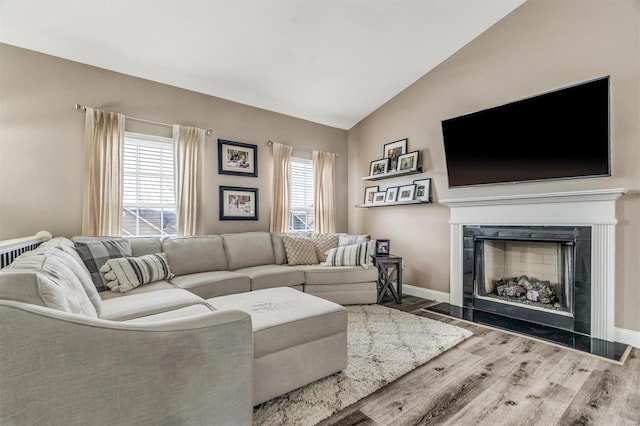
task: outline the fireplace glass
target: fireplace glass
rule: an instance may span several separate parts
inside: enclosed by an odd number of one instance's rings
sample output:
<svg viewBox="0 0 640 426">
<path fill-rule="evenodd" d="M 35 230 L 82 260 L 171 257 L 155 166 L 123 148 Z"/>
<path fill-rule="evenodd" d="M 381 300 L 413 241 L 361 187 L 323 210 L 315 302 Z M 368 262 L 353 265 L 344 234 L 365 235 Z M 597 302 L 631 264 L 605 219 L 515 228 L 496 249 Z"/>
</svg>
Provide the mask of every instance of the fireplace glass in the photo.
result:
<svg viewBox="0 0 640 426">
<path fill-rule="evenodd" d="M 476 242 L 476 258 L 475 297 L 510 304 L 525 305 L 529 308 L 551 311 L 560 314 L 573 314 L 573 252 L 574 244 L 570 242 L 527 241 L 477 238 Z"/>
</svg>

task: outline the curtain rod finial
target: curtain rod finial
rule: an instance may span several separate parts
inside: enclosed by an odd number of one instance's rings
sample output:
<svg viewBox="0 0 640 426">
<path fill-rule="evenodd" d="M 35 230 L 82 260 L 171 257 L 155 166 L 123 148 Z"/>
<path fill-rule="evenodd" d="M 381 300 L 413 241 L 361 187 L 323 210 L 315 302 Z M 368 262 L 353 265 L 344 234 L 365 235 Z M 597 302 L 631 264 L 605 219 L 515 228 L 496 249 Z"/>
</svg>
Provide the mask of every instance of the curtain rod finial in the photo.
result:
<svg viewBox="0 0 640 426">
<path fill-rule="evenodd" d="M 84 105 L 79 104 L 75 104 L 75 109 L 78 110 L 86 110 L 86 107 L 82 106 Z"/>
<path fill-rule="evenodd" d="M 267 143 L 268 146 L 273 146 L 274 142 L 270 140 L 268 140 Z"/>
<path fill-rule="evenodd" d="M 207 134 L 205 135 L 211 135 L 213 131 L 211 130 L 213 129 L 207 129 L 205 133 Z"/>
</svg>

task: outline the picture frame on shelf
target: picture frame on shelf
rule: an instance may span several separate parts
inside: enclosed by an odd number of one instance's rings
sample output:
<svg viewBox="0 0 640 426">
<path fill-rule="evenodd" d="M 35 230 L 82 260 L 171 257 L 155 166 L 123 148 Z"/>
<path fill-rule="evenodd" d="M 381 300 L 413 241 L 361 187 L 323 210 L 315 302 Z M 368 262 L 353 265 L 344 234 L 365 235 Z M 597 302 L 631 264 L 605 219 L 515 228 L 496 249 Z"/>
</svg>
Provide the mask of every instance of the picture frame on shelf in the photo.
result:
<svg viewBox="0 0 640 426">
<path fill-rule="evenodd" d="M 397 199 L 398 191 L 398 187 L 390 187 L 386 189 L 385 203 L 391 203 L 396 201 Z"/>
<path fill-rule="evenodd" d="M 373 204 L 374 196 L 375 193 L 379 191 L 379 186 L 370 186 L 365 188 L 364 200 L 364 204 L 366 205 Z"/>
<path fill-rule="evenodd" d="M 416 184 L 415 199 L 424 202 L 430 202 L 431 198 L 430 191 L 431 193 L 431 178 L 425 178 L 423 179 L 414 180 L 413 183 Z"/>
<path fill-rule="evenodd" d="M 416 184 L 411 184 L 407 185 L 401 186 L 398 189 L 398 194 L 397 201 L 400 202 L 406 201 L 410 201 L 414 200 L 414 197 L 416 188 Z"/>
<path fill-rule="evenodd" d="M 397 171 L 416 171 L 418 167 L 419 155 L 419 151 L 414 151 L 398 156 L 398 162 Z"/>
<path fill-rule="evenodd" d="M 386 191 L 377 191 L 379 192 L 375 192 L 373 198 L 373 204 L 376 205 L 384 204 L 386 196 Z"/>
<path fill-rule="evenodd" d="M 235 175 L 237 176 L 258 177 L 258 149 L 257 145 L 226 140 L 222 139 L 218 139 L 218 174 Z"/>
<path fill-rule="evenodd" d="M 382 158 L 384 159 L 380 159 L 371 161 L 370 165 L 370 169 L 369 176 L 373 176 L 382 174 L 386 174 L 388 171 L 388 159 L 386 158 Z"/>
<path fill-rule="evenodd" d="M 376 240 L 375 249 L 375 256 L 388 256 L 390 253 L 390 240 L 386 239 L 378 239 Z"/>
<path fill-rule="evenodd" d="M 407 154 L 407 145 L 408 139 L 405 138 L 400 140 L 388 143 L 384 145 L 383 157 L 389 159 L 388 172 L 395 171 L 397 170 L 398 161 L 398 157 L 403 154 Z"/>
<path fill-rule="evenodd" d="M 219 220 L 258 220 L 259 202 L 259 188 L 234 187 L 228 186 L 219 186 Z"/>
</svg>

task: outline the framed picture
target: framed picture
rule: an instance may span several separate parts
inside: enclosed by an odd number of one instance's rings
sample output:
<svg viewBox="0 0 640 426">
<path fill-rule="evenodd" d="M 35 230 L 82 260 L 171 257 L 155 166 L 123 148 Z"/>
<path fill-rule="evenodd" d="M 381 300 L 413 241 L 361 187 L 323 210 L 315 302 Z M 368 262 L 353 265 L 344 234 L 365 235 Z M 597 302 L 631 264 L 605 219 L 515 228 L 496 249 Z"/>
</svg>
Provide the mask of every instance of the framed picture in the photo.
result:
<svg viewBox="0 0 640 426">
<path fill-rule="evenodd" d="M 258 188 L 249 188 L 239 187 L 219 186 L 219 220 L 258 220 L 259 200 L 259 192 Z"/>
<path fill-rule="evenodd" d="M 378 239 L 376 240 L 375 251 L 375 255 L 378 256 L 388 256 L 390 253 L 390 240 L 386 239 Z"/>
<path fill-rule="evenodd" d="M 415 180 L 413 182 L 416 186 L 415 199 L 425 202 L 429 202 L 431 198 L 430 194 L 431 178 L 427 178 L 423 179 Z"/>
<path fill-rule="evenodd" d="M 370 168 L 370 176 L 378 175 L 387 173 L 388 169 L 388 159 L 386 158 L 385 158 L 377 160 L 371 161 Z"/>
<path fill-rule="evenodd" d="M 407 153 L 407 139 L 404 139 L 388 143 L 384 145 L 383 157 L 389 159 L 388 171 L 396 171 L 398 163 L 398 157 L 403 154 Z"/>
<path fill-rule="evenodd" d="M 375 192 L 373 198 L 373 204 L 383 204 L 385 201 L 386 195 L 386 191 L 377 191 L 379 192 Z"/>
<path fill-rule="evenodd" d="M 391 188 L 387 188 L 385 201 L 386 203 L 395 202 L 397 199 L 398 191 L 398 187 L 389 187 Z"/>
<path fill-rule="evenodd" d="M 414 196 L 416 188 L 416 184 L 409 184 L 411 185 L 406 185 L 399 187 L 397 201 L 410 201 L 414 199 Z"/>
<path fill-rule="evenodd" d="M 374 198 L 374 194 L 379 191 L 379 186 L 371 186 L 365 188 L 364 203 L 365 204 L 373 204 Z"/>
<path fill-rule="evenodd" d="M 245 176 L 254 177 L 258 177 L 258 166 L 257 145 L 249 144 L 218 139 L 218 173 L 221 174 Z"/>
<path fill-rule="evenodd" d="M 398 166 L 397 171 L 413 171 L 417 170 L 418 164 L 419 151 L 415 151 L 408 153 L 398 156 Z"/>
</svg>

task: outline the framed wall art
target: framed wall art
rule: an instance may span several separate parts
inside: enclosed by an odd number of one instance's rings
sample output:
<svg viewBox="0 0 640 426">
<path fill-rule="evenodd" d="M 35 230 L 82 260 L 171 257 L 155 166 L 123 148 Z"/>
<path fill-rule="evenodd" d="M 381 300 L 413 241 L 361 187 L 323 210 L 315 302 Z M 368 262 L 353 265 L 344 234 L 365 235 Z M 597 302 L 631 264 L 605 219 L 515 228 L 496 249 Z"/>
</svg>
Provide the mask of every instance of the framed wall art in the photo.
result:
<svg viewBox="0 0 640 426">
<path fill-rule="evenodd" d="M 257 145 L 250 144 L 218 139 L 218 173 L 222 174 L 254 177 L 258 177 L 258 164 Z"/>
<path fill-rule="evenodd" d="M 371 161 L 370 166 L 370 171 L 369 175 L 372 176 L 387 173 L 388 169 L 388 159 L 386 158 L 385 158 L 377 160 Z"/>
<path fill-rule="evenodd" d="M 431 178 L 426 178 L 424 179 L 414 180 L 413 183 L 416 184 L 415 199 L 424 202 L 429 202 L 431 198 L 430 194 Z"/>
<path fill-rule="evenodd" d="M 386 195 L 386 191 L 377 191 L 379 192 L 375 192 L 373 198 L 373 204 L 383 204 L 385 201 Z"/>
<path fill-rule="evenodd" d="M 411 184 L 409 185 L 405 185 L 398 188 L 398 195 L 397 200 L 398 202 L 407 201 L 412 201 L 414 198 L 416 186 L 416 184 Z"/>
<path fill-rule="evenodd" d="M 258 188 L 231 187 L 227 186 L 219 186 L 219 220 L 258 220 L 259 202 L 259 192 Z"/>
<path fill-rule="evenodd" d="M 403 139 L 397 141 L 388 143 L 384 145 L 383 157 L 389 159 L 388 172 L 396 171 L 398 163 L 398 157 L 403 154 L 406 154 L 407 150 L 407 139 Z"/>
<path fill-rule="evenodd" d="M 398 166 L 397 171 L 413 171 L 417 170 L 418 164 L 419 155 L 419 151 L 415 151 L 408 153 L 398 156 Z"/>
<path fill-rule="evenodd" d="M 398 191 L 398 187 L 391 187 L 386 189 L 386 192 L 385 203 L 389 203 L 394 202 L 397 200 Z"/>
<path fill-rule="evenodd" d="M 374 194 L 379 191 L 379 186 L 371 186 L 365 188 L 364 203 L 365 204 L 373 204 L 374 198 Z"/>
</svg>

